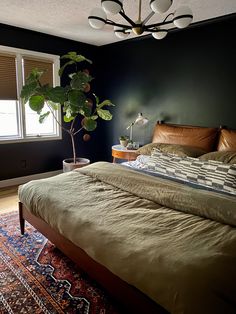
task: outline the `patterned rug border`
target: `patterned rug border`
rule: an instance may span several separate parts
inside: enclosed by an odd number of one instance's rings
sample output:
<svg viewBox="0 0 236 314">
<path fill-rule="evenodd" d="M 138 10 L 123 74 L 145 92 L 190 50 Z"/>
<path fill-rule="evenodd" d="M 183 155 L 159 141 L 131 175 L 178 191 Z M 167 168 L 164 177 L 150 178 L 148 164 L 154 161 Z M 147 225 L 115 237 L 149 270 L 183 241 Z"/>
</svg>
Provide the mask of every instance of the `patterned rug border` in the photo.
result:
<svg viewBox="0 0 236 314">
<path fill-rule="evenodd" d="M 26 223 L 26 232 L 24 236 L 20 235 L 20 229 L 17 210 L 5 213 L 0 213 L 0 284 L 1 288 L 0 297 L 0 314 L 3 305 L 3 314 L 8 313 L 17 314 L 19 311 L 18 304 L 24 299 L 25 304 L 21 305 L 21 309 L 22 313 L 36 313 L 61 314 L 65 313 L 72 314 L 119 314 L 101 287 L 84 273 L 70 260 L 39 232 L 33 228 L 30 224 Z M 19 290 L 23 293 L 24 297 L 19 296 Z M 24 306 L 31 310 L 24 312 Z M 11 296 L 18 295 L 15 299 Z"/>
</svg>

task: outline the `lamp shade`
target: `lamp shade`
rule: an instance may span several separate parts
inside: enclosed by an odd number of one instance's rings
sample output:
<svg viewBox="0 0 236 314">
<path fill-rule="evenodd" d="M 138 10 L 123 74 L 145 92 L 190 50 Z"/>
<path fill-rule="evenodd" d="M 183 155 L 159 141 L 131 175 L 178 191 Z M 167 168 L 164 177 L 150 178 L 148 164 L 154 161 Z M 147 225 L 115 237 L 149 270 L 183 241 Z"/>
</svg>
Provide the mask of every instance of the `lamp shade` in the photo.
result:
<svg viewBox="0 0 236 314">
<path fill-rule="evenodd" d="M 157 29 L 152 31 L 152 36 L 156 39 L 160 40 L 164 38 L 165 38 L 168 33 L 168 30 L 166 29 Z"/>
<path fill-rule="evenodd" d="M 102 8 L 94 8 L 91 12 L 89 17 L 88 18 L 90 26 L 96 29 L 100 29 L 103 28 L 106 22 L 107 17 L 105 12 L 104 12 Z"/>
<path fill-rule="evenodd" d="M 118 38 L 123 39 L 127 38 L 129 34 L 129 32 L 125 32 L 123 28 L 116 26 L 115 25 L 114 30 L 115 34 Z"/>
<path fill-rule="evenodd" d="M 101 3 L 103 10 L 107 13 L 113 14 L 113 15 L 117 14 L 121 11 L 122 7 L 122 4 L 123 0 L 102 0 Z"/>
<path fill-rule="evenodd" d="M 134 122 L 134 124 L 140 125 L 144 125 L 148 123 L 149 120 L 147 118 L 143 117 L 142 113 L 138 113 L 138 116 Z"/>
<path fill-rule="evenodd" d="M 158 13 L 163 13 L 167 11 L 170 7 L 172 4 L 173 0 L 151 0 L 150 2 L 150 6 L 153 12 Z"/>
<path fill-rule="evenodd" d="M 186 28 L 192 22 L 193 16 L 192 12 L 190 8 L 186 6 L 184 6 L 177 9 L 174 14 L 173 22 L 176 27 L 181 28 Z"/>
</svg>

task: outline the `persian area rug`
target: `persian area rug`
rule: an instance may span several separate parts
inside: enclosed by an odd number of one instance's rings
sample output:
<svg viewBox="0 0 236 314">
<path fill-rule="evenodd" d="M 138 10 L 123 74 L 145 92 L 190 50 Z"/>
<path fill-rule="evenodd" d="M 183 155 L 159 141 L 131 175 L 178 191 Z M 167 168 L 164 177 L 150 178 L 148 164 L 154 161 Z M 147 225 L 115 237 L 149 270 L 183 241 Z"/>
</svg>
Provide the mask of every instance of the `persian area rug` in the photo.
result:
<svg viewBox="0 0 236 314">
<path fill-rule="evenodd" d="M 0 314 L 17 314 L 21 313 L 38 314 L 44 313 L 49 314 L 65 313 L 88 314 L 118 314 L 118 312 L 112 304 L 110 299 L 101 288 L 50 242 L 30 225 L 26 223 L 26 231 L 24 236 L 21 236 L 19 227 L 18 212 L 0 215 Z"/>
</svg>

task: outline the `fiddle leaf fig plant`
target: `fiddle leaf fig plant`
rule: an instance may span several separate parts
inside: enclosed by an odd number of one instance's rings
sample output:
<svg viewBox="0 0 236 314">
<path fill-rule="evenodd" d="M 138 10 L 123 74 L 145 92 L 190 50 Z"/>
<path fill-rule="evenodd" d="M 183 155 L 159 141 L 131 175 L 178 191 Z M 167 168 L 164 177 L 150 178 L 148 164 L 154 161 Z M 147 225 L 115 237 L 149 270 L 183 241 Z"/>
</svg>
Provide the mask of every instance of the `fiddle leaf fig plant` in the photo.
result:
<svg viewBox="0 0 236 314">
<path fill-rule="evenodd" d="M 101 102 L 95 94 L 90 92 L 90 83 L 93 79 L 88 70 L 78 70 L 78 64 L 82 62 L 92 63 L 92 61 L 83 56 L 78 54 L 75 52 L 69 52 L 60 58 L 68 60 L 59 70 L 59 76 L 65 75 L 65 68 L 72 69 L 67 75 L 68 77 L 69 84 L 65 86 L 58 86 L 52 87 L 47 84 L 43 85 L 40 79 L 44 72 L 38 69 L 33 69 L 27 78 L 21 92 L 21 97 L 23 104 L 29 104 L 30 108 L 39 115 L 39 122 L 43 123 L 48 116 L 52 114 L 54 118 L 64 132 L 65 131 L 70 136 L 72 147 L 74 164 L 76 161 L 76 157 L 75 136 L 83 130 L 90 132 L 95 130 L 97 126 L 97 122 L 99 118 L 107 121 L 112 119 L 112 115 L 106 107 L 114 106 L 110 100 L 104 100 Z M 64 123 L 62 125 L 58 120 L 55 114 L 55 110 L 62 110 Z M 87 133 L 83 137 L 85 141 L 91 137 Z M 46 112 L 42 110 L 46 108 Z"/>
</svg>

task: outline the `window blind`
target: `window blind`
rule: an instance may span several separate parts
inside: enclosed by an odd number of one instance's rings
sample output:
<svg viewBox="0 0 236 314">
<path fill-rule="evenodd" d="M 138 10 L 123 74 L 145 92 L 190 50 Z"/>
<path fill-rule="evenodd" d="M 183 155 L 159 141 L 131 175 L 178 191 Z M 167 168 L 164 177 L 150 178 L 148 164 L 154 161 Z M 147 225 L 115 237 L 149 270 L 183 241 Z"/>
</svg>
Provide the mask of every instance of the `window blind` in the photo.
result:
<svg viewBox="0 0 236 314">
<path fill-rule="evenodd" d="M 0 100 L 17 100 L 17 88 L 16 69 L 16 57 L 13 55 L 8 55 L 0 54 Z"/>
<path fill-rule="evenodd" d="M 40 83 L 41 81 L 42 85 L 49 84 L 52 88 L 53 84 L 53 65 L 52 61 L 43 60 L 25 57 L 23 58 L 24 62 L 24 75 L 25 79 L 26 79 L 34 68 L 36 68 L 44 72 L 41 77 L 40 79 Z"/>
</svg>

